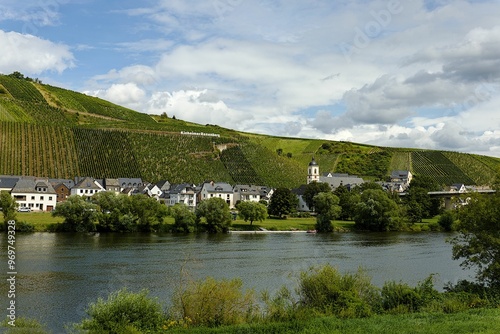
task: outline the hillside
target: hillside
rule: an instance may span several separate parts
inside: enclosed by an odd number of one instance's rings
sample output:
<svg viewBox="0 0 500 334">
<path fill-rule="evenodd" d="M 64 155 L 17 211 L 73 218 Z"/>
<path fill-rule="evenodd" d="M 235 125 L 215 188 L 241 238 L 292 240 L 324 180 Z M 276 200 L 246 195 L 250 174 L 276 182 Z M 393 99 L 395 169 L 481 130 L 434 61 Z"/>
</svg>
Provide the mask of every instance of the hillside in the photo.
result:
<svg viewBox="0 0 500 334">
<path fill-rule="evenodd" d="M 31 175 L 58 178 L 71 178 L 75 176 L 112 177 L 140 177 L 151 182 L 166 179 L 172 183 L 187 182 L 198 183 L 208 179 L 245 184 L 263 184 L 275 187 L 296 187 L 305 182 L 307 165 L 313 155 L 323 172 L 335 172 L 355 174 L 368 179 L 385 179 L 393 169 L 410 169 L 414 174 L 429 175 L 443 185 L 458 183 L 482 185 L 491 184 L 500 166 L 500 159 L 463 153 L 412 149 L 385 148 L 345 142 L 277 137 L 243 133 L 213 125 L 202 125 L 169 118 L 165 116 L 151 116 L 128 109 L 94 97 L 37 82 L 27 78 L 0 75 L 0 175 Z"/>
</svg>

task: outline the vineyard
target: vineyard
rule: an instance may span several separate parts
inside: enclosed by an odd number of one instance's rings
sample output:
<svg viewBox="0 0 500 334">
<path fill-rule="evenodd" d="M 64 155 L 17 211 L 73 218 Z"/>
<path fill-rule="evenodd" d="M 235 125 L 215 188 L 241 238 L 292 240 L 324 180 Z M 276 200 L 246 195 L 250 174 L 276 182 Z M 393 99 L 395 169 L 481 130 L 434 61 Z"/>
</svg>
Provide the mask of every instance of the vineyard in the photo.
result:
<svg viewBox="0 0 500 334">
<path fill-rule="evenodd" d="M 463 183 L 467 185 L 475 184 L 476 183 L 440 151 L 413 151 L 411 156 L 414 174 L 419 175 L 426 175 L 437 181 L 441 185 L 450 185 L 454 183 Z"/>
<path fill-rule="evenodd" d="M 248 133 L 242 133 L 210 124 L 201 125 L 180 120 L 164 115 L 150 116 L 83 94 L 11 76 L 0 75 L 0 174 L 28 175 L 58 178 L 72 178 L 76 176 L 90 176 L 98 178 L 141 177 L 147 181 L 167 180 L 172 183 L 200 183 L 207 180 L 245 184 L 249 183 L 277 187 L 297 187 L 306 182 L 306 169 L 313 155 L 322 172 L 337 172 L 355 174 L 368 179 L 385 179 L 394 170 L 410 170 L 413 174 L 429 175 L 442 185 L 457 183 L 484 185 L 492 183 L 500 165 L 500 159 L 491 157 L 449 152 L 388 148 L 345 142 L 267 136 Z M 181 132 L 201 133 L 212 135 L 216 134 L 221 137 L 188 135 Z M 229 148 L 219 153 L 216 144 L 231 144 Z"/>
<path fill-rule="evenodd" d="M 231 176 L 234 184 L 244 184 L 265 185 L 245 156 L 239 146 L 235 146 L 227 149 L 222 152 L 220 158 L 226 169 Z"/>
<path fill-rule="evenodd" d="M 98 178 L 136 177 L 141 177 L 141 171 L 133 153 L 133 149 L 129 142 L 127 133 L 122 131 L 108 131 L 92 129 L 73 128 L 73 132 L 76 144 L 76 148 L 78 156 L 78 163 L 82 176 L 92 176 Z"/>
<path fill-rule="evenodd" d="M 56 178 L 66 178 L 80 175 L 80 171 L 76 162 L 78 161 L 74 143 L 73 135 L 70 129 L 62 127 L 46 126 L 25 123 L 7 122 L 0 122 L 0 174 L 43 176 L 48 176 Z"/>
</svg>

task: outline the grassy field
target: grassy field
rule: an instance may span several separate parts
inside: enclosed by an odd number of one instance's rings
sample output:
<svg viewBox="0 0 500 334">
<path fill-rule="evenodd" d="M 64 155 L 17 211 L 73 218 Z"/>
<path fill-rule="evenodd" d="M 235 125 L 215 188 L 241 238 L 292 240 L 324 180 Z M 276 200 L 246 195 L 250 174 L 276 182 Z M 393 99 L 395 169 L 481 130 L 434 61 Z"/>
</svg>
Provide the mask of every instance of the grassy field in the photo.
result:
<svg viewBox="0 0 500 334">
<path fill-rule="evenodd" d="M 381 315 L 368 318 L 346 319 L 341 319 L 334 317 L 325 317 L 308 320 L 282 323 L 257 324 L 211 328 L 173 329 L 170 333 L 209 333 L 220 334 L 224 333 L 255 334 L 261 333 L 265 334 L 274 333 L 278 334 L 295 333 L 321 334 L 338 333 L 363 334 L 368 333 L 401 334 L 405 333 L 420 334 L 445 334 L 478 333 L 489 334 L 497 333 L 500 326 L 500 309 L 480 309 L 451 314 L 435 313 L 421 313 L 397 315 Z"/>
</svg>

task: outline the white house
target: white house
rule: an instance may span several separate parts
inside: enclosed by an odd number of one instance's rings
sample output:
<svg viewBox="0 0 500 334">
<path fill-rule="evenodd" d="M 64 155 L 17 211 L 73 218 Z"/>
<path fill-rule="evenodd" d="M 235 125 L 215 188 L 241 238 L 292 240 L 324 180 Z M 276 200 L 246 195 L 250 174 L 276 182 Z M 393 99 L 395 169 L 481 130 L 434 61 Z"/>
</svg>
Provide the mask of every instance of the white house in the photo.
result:
<svg viewBox="0 0 500 334">
<path fill-rule="evenodd" d="M 261 186 L 249 185 L 235 185 L 233 189 L 233 194 L 234 192 L 233 198 L 235 203 L 239 201 L 248 201 L 259 202 L 261 198 Z"/>
<path fill-rule="evenodd" d="M 34 211 L 51 211 L 55 209 L 57 202 L 57 194 L 47 178 L 21 177 L 12 190 L 11 194 L 15 201 L 18 203 L 19 207 L 27 207 Z"/>
<path fill-rule="evenodd" d="M 234 200 L 233 188 L 230 184 L 226 183 L 218 182 L 217 183 L 213 182 L 207 182 L 202 184 L 198 200 L 201 201 L 211 198 L 218 197 L 224 199 L 231 209 L 233 208 L 235 203 Z"/>
<path fill-rule="evenodd" d="M 165 199 L 165 205 L 172 206 L 176 204 L 184 204 L 193 210 L 195 209 L 197 204 L 196 187 L 193 185 L 186 183 L 181 184 L 176 184 L 170 185 L 169 190 L 164 192 L 163 198 Z"/>
<path fill-rule="evenodd" d="M 90 197 L 99 192 L 106 191 L 106 190 L 99 182 L 94 179 L 90 177 L 86 177 L 81 179 L 80 179 L 71 190 L 71 195 L 77 195 L 81 196 Z"/>
</svg>

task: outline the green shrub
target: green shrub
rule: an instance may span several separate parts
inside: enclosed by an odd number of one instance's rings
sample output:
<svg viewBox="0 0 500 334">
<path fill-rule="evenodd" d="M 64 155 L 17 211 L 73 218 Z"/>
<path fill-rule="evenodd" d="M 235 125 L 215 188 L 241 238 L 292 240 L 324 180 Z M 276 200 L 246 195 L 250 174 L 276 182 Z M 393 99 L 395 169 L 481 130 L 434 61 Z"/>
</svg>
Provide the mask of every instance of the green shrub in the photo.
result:
<svg viewBox="0 0 500 334">
<path fill-rule="evenodd" d="M 31 223 L 24 221 L 19 221 L 17 222 L 16 223 L 16 232 L 18 232 L 31 233 L 35 231 L 35 225 Z"/>
<path fill-rule="evenodd" d="M 196 326 L 207 326 L 211 327 L 244 323 L 249 321 L 255 318 L 257 309 L 253 290 L 242 291 L 242 279 L 222 280 L 215 280 L 211 276 L 202 281 L 190 281 L 185 285 L 178 288 L 174 297 L 172 311 L 172 318 L 192 324 Z"/>
<path fill-rule="evenodd" d="M 284 285 L 277 293 L 275 297 L 271 297 L 267 291 L 264 291 L 262 295 L 262 300 L 265 305 L 263 316 L 265 320 L 270 321 L 289 321 L 297 318 L 298 315 L 304 315 L 306 312 L 297 312 L 297 303 L 293 296 L 291 291 Z"/>
<path fill-rule="evenodd" d="M 130 292 L 125 289 L 122 289 L 109 295 L 107 300 L 99 298 L 97 302 L 91 304 L 86 311 L 89 317 L 85 319 L 75 327 L 92 333 L 114 333 L 118 334 L 127 333 L 153 333 L 159 331 L 165 323 L 165 317 L 162 308 L 156 299 L 149 298 L 146 290 L 136 293 Z"/>
<path fill-rule="evenodd" d="M 445 231 L 452 231 L 454 230 L 454 226 L 455 218 L 453 212 L 449 211 L 446 211 L 439 217 L 438 222 L 439 226 Z"/>
<path fill-rule="evenodd" d="M 363 317 L 370 316 L 377 307 L 379 300 L 379 296 L 376 288 L 371 284 L 370 279 L 362 270 L 358 270 L 355 274 L 348 274 L 342 275 L 336 269 L 329 265 L 320 267 L 312 268 L 307 272 L 302 272 L 300 276 L 299 288 L 298 292 L 301 306 L 305 308 L 311 308 L 323 314 L 333 314 L 344 318 Z"/>
<path fill-rule="evenodd" d="M 433 282 L 433 276 L 431 275 L 412 289 L 407 283 L 397 283 L 393 281 L 385 282 L 381 292 L 382 302 L 383 309 L 390 313 L 400 313 L 415 312 L 419 311 L 422 307 L 430 305 L 432 302 L 440 300 L 440 296 L 438 291 L 434 289 Z"/>
</svg>

